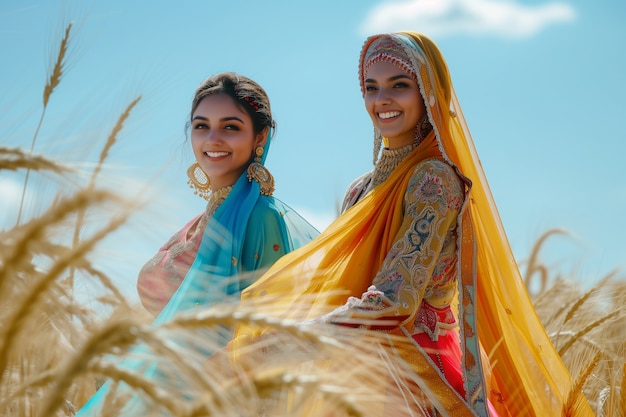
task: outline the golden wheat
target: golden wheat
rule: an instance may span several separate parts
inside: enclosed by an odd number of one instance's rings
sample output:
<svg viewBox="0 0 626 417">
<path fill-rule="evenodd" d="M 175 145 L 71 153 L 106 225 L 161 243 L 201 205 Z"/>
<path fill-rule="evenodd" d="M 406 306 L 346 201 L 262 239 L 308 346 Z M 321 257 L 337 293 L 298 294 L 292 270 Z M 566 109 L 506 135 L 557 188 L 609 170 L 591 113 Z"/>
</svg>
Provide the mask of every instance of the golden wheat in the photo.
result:
<svg viewBox="0 0 626 417">
<path fill-rule="evenodd" d="M 23 169 L 41 171 L 49 171 L 58 174 L 63 174 L 73 172 L 73 168 L 56 162 L 45 157 L 26 152 L 18 148 L 14 148 L 0 147 L 0 170 L 4 170 L 15 171 Z"/>
<path fill-rule="evenodd" d="M 146 311 L 128 305 L 111 278 L 94 267 L 88 256 L 102 239 L 123 225 L 133 207 L 114 193 L 99 189 L 96 182 L 113 145 L 140 96 L 127 105 L 112 129 L 87 186 L 55 201 L 42 215 L 21 224 L 23 197 L 16 227 L 0 232 L 0 413 L 8 417 L 72 416 L 102 385 L 102 416 L 116 416 L 127 407 L 136 405 L 143 415 L 186 417 L 218 416 L 299 415 L 312 406 L 325 415 L 366 416 L 383 404 L 397 416 L 404 416 L 408 404 L 427 407 L 429 392 L 415 389 L 421 381 L 388 351 L 394 339 L 386 334 L 355 329 L 303 326 L 291 321 L 260 315 L 241 306 L 226 304 L 179 316 L 163 326 L 149 326 Z M 555 228 L 540 237 L 530 253 L 525 279 L 529 292 L 535 273 L 540 275 L 539 291 L 533 295 L 537 312 L 572 375 L 576 375 L 563 415 L 575 415 L 577 393 L 584 392 L 600 417 L 624 417 L 626 405 L 625 318 L 626 284 L 613 272 L 584 293 L 569 279 L 550 279 L 550 270 L 540 262 L 540 249 L 548 237 L 568 232 Z M 67 175 L 76 173 L 68 166 L 31 154 L 49 102 L 64 73 L 72 25 L 67 25 L 56 59 L 43 93 L 43 110 L 29 153 L 18 148 L 0 147 L 0 170 L 25 171 L 24 192 L 32 169 Z M 78 302 L 73 292 L 75 270 L 99 281 L 105 289 L 99 301 L 111 307 L 109 314 L 97 313 Z M 242 360 L 236 362 L 220 343 L 236 323 L 273 330 L 239 352 Z M 104 226 L 84 238 L 79 236 L 87 214 L 95 211 L 118 212 L 122 215 L 105 219 Z M 162 375 L 156 377 L 143 368 L 125 365 L 139 363 L 154 365 Z M 72 235 L 71 246 L 59 242 Z M 395 388 L 382 393 L 382 386 Z M 207 360 L 205 351 L 214 352 Z M 108 205 L 116 210 L 101 210 Z"/>
<path fill-rule="evenodd" d="M 123 128 L 124 123 L 129 116 L 132 110 L 137 104 L 141 97 L 137 97 L 129 104 L 119 117 L 107 139 L 101 153 L 97 164 L 89 180 L 89 182 L 86 188 L 88 192 L 94 189 L 99 174 L 112 146 L 116 143 L 118 134 Z M 80 231 L 83 226 L 85 213 L 84 210 L 79 210 L 74 228 L 73 241 L 74 246 L 78 245 L 80 235 Z M 75 269 L 71 268 L 68 276 L 65 281 L 68 288 L 74 288 Z"/>
<path fill-rule="evenodd" d="M 626 309 L 624 305 L 626 298 L 626 281 L 618 276 L 618 271 L 614 271 L 601 278 L 591 287 L 583 292 L 574 281 L 558 277 L 540 294 L 535 297 L 534 302 L 538 314 L 567 367 L 573 375 L 580 375 L 587 380 L 577 381 L 599 417 L 609 417 L 619 416 L 622 412 L 618 406 L 622 395 L 618 387 L 626 356 Z M 588 363 L 596 362 L 593 370 L 588 376 L 585 371 Z M 590 355 L 602 355 L 597 361 L 591 360 Z M 543 238 L 537 245 L 545 241 Z M 533 261 L 538 263 L 538 257 Z"/>
<path fill-rule="evenodd" d="M 61 80 L 66 62 L 66 59 L 70 42 L 70 36 L 72 25 L 72 23 L 69 23 L 66 28 L 60 44 L 55 63 L 44 88 L 43 95 L 43 106 L 39 121 L 32 139 L 30 148 L 30 152 L 33 152 L 38 135 L 44 119 L 48 103 L 49 100 L 55 89 L 59 84 Z M 19 225 L 21 221 L 24 201 L 28 184 L 30 169 L 27 169 L 26 172 L 18 212 L 18 216 L 16 224 Z"/>
</svg>

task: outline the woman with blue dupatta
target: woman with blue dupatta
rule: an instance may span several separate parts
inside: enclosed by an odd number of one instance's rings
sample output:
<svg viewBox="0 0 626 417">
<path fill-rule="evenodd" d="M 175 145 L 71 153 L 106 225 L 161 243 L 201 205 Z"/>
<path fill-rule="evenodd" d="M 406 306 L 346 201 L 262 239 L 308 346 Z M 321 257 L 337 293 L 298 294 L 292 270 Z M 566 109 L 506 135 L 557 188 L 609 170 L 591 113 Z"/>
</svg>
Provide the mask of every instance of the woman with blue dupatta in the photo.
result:
<svg viewBox="0 0 626 417">
<path fill-rule="evenodd" d="M 274 179 L 264 165 L 275 126 L 268 97 L 263 88 L 251 79 L 235 73 L 221 73 L 208 78 L 197 88 L 191 107 L 189 126 L 191 133 L 191 142 L 196 161 L 188 170 L 190 186 L 208 202 L 206 210 L 173 236 L 141 270 L 137 284 L 139 296 L 145 308 L 156 316 L 152 327 L 168 323 L 178 314 L 238 300 L 240 292 L 280 257 L 310 241 L 318 234 L 317 230 L 284 203 L 272 196 L 274 189 Z M 176 378 L 176 371 L 167 373 L 156 364 L 158 359 L 148 347 L 140 345 L 133 351 L 133 355 L 118 362 L 112 357 L 113 364 L 124 371 L 136 373 L 156 386 L 169 387 L 185 392 L 185 382 Z M 203 358 L 224 346 L 233 335 L 229 327 L 219 330 L 194 333 L 194 346 L 187 340 L 171 341 L 173 348 L 191 357 L 199 353 L 189 367 L 202 367 Z M 75 416 L 106 416 L 116 396 L 111 381 L 107 381 Z M 112 414 L 128 416 L 148 415 L 147 410 L 155 410 L 147 397 L 132 393 L 130 400 L 125 399 L 122 412 Z M 121 382 L 116 389 L 122 394 L 129 394 L 128 386 Z M 156 415 L 165 415 L 162 408 Z"/>
</svg>

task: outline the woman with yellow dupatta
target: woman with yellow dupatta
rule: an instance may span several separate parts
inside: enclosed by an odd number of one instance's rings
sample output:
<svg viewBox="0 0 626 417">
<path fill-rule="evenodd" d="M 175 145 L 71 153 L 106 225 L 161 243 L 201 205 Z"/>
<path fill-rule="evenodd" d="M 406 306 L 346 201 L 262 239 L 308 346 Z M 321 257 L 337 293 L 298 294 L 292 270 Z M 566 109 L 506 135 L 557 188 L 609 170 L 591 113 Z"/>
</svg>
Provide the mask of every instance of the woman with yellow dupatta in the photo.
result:
<svg viewBox="0 0 626 417">
<path fill-rule="evenodd" d="M 449 76 L 447 65 L 437 46 L 426 36 L 411 32 L 374 35 L 366 40 L 360 56 L 359 75 L 365 106 L 374 124 L 374 169 L 351 183 L 344 200 L 343 214 L 312 242 L 280 259 L 263 277 L 242 293 L 242 301 L 264 310 L 263 298 L 282 301 L 283 311 L 270 314 L 301 319 L 293 313 L 305 302 L 316 300 L 305 309 L 306 323 L 325 323 L 352 326 L 367 322 L 370 329 L 385 329 L 402 340 L 392 350 L 416 375 L 427 401 L 407 401 L 403 415 L 494 416 L 593 416 L 589 405 L 581 392 L 572 389 L 572 378 L 551 343 L 534 310 L 510 248 Z M 232 345 L 235 349 L 264 332 L 241 326 Z M 380 415 L 398 415 L 394 412 L 384 411 Z"/>
</svg>

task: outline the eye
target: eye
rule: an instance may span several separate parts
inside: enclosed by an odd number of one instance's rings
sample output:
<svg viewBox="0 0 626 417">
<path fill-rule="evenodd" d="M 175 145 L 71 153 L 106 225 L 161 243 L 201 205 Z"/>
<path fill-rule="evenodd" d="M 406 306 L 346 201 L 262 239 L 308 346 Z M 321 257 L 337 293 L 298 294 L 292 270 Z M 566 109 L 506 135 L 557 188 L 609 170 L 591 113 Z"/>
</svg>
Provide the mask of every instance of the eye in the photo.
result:
<svg viewBox="0 0 626 417">
<path fill-rule="evenodd" d="M 377 87 L 373 85 L 366 85 L 365 87 L 365 91 L 368 92 L 376 91 L 377 89 Z"/>
<path fill-rule="evenodd" d="M 240 127 L 234 124 L 228 124 L 224 126 L 225 131 L 226 130 L 230 130 L 237 131 L 241 130 Z"/>
<path fill-rule="evenodd" d="M 409 87 L 408 83 L 404 82 L 396 82 L 398 83 L 394 84 L 393 88 L 407 88 Z"/>
<path fill-rule="evenodd" d="M 196 130 L 202 130 L 207 129 L 210 127 L 204 122 L 197 122 L 193 124 L 193 129 Z"/>
</svg>

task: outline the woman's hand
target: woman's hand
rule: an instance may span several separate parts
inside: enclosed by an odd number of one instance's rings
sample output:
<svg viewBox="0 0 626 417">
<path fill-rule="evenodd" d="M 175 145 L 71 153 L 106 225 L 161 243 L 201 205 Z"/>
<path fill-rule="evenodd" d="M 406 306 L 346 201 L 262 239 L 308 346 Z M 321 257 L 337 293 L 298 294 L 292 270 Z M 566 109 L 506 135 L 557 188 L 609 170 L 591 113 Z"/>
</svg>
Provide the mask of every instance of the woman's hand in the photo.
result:
<svg viewBox="0 0 626 417">
<path fill-rule="evenodd" d="M 334 324 L 357 328 L 365 328 L 373 330 L 391 330 L 398 327 L 402 322 L 408 318 L 408 315 L 398 315 L 399 310 L 398 306 L 387 298 L 384 293 L 372 285 L 368 289 L 359 299 L 355 297 L 350 297 L 343 310 L 342 314 L 330 318 L 330 322 Z"/>
</svg>

